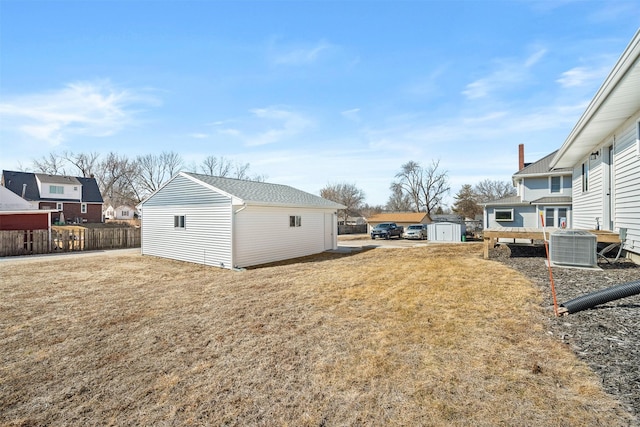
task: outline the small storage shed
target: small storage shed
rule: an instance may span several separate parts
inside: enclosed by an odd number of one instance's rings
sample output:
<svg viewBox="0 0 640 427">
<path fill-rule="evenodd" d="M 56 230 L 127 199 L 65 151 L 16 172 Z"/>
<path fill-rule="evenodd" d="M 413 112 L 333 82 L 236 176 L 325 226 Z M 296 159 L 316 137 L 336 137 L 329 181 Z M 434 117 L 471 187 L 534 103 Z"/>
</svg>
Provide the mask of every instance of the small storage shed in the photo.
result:
<svg viewBox="0 0 640 427">
<path fill-rule="evenodd" d="M 467 229 L 464 224 L 449 222 L 435 222 L 428 225 L 428 238 L 430 241 L 453 242 L 460 242 Z"/>
<path fill-rule="evenodd" d="M 240 268 L 309 255 L 337 248 L 337 211 L 345 206 L 285 185 L 217 177 L 192 173 L 180 172 L 140 204 L 142 237 L 142 254 L 162 257 L 225 268 Z"/>
</svg>

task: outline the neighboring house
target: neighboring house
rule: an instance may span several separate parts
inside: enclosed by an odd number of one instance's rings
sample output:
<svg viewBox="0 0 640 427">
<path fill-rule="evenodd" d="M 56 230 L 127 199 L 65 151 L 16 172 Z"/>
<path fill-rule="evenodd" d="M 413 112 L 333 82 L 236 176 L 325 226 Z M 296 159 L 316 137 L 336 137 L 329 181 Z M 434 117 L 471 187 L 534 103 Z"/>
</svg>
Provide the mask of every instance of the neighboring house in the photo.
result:
<svg viewBox="0 0 640 427">
<path fill-rule="evenodd" d="M 544 219 L 544 227 L 571 227 L 572 221 L 572 168 L 551 168 L 551 162 L 556 152 L 552 153 L 537 161 L 528 165 L 524 163 L 524 148 L 522 143 L 519 147 L 519 164 L 520 170 L 512 176 L 513 183 L 517 190 L 517 195 L 498 200 L 486 202 L 484 206 L 484 227 L 493 229 L 503 227 L 517 227 L 542 228 L 541 214 Z"/>
<path fill-rule="evenodd" d="M 115 210 L 112 205 L 108 205 L 104 210 L 103 215 L 104 219 L 114 219 L 115 217 Z"/>
<path fill-rule="evenodd" d="M 179 172 L 138 206 L 142 217 L 142 254 L 162 257 L 225 268 L 240 268 L 309 255 L 337 248 L 337 210 L 346 208 L 339 204 L 285 185 L 217 177 L 192 173 Z"/>
<path fill-rule="evenodd" d="M 103 201 L 95 178 L 91 178 L 64 176 L 12 171 L 3 171 L 2 178 L 2 185 L 29 202 L 37 209 L 50 209 L 60 211 L 52 215 L 52 222 L 60 221 L 62 213 L 64 221 L 71 222 L 82 222 L 97 223 L 102 222 L 102 207 Z"/>
<path fill-rule="evenodd" d="M 430 216 L 424 212 L 400 212 L 396 213 L 382 213 L 374 215 L 368 218 L 367 221 L 369 228 L 368 232 L 370 232 L 372 228 L 381 223 L 389 222 L 393 222 L 405 228 L 413 224 L 428 224 L 432 222 Z"/>
<path fill-rule="evenodd" d="M 105 219 L 118 220 L 129 220 L 137 218 L 137 211 L 134 207 L 126 205 L 120 205 L 115 208 L 110 205 L 104 210 L 104 215 Z"/>
<path fill-rule="evenodd" d="M 3 186 L 0 186 L 0 231 L 7 230 L 50 230 L 52 212 L 57 212 L 54 210 L 40 210 L 33 207 L 30 203 Z"/>
<path fill-rule="evenodd" d="M 571 168 L 573 183 L 573 228 L 592 229 L 598 227 L 604 230 L 617 231 L 621 228 L 627 228 L 627 239 L 624 247 L 632 258 L 640 259 L 640 29 L 633 38 L 551 162 L 551 168 Z"/>
</svg>

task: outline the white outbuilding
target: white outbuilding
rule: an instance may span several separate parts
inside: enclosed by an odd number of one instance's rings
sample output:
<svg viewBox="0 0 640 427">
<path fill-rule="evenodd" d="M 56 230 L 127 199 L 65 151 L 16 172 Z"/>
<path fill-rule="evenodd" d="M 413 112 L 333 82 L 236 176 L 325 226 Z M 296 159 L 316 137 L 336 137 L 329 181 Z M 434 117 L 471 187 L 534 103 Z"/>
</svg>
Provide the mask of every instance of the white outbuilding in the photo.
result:
<svg viewBox="0 0 640 427">
<path fill-rule="evenodd" d="M 462 240 L 462 236 L 465 234 L 466 228 L 464 224 L 449 222 L 434 222 L 427 225 L 428 237 L 429 241 L 452 242 L 459 242 Z"/>
<path fill-rule="evenodd" d="M 345 206 L 285 185 L 218 177 L 184 172 L 180 172 L 140 204 L 142 220 L 141 250 L 143 254 L 225 268 L 239 268 L 310 255 L 337 248 L 337 211 Z"/>
</svg>

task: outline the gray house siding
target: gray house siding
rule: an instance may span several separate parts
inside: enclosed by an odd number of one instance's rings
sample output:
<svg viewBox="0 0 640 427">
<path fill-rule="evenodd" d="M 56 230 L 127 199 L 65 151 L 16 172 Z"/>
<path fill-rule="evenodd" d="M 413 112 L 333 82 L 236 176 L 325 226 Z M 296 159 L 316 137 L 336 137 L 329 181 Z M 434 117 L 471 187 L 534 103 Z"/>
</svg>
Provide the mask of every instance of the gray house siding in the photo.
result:
<svg viewBox="0 0 640 427">
<path fill-rule="evenodd" d="M 628 231 L 628 243 L 626 249 L 640 255 L 640 158 L 638 154 L 638 136 L 638 127 L 639 115 L 622 131 L 616 145 L 614 160 L 615 164 L 615 224 L 616 228 L 625 227 Z"/>
<path fill-rule="evenodd" d="M 486 206 L 486 228 L 515 227 L 537 227 L 536 208 L 534 205 L 523 205 L 519 206 L 512 205 L 508 206 Z M 505 209 L 514 209 L 513 217 L 513 221 L 496 221 L 495 214 L 496 209 L 500 210 Z"/>
</svg>

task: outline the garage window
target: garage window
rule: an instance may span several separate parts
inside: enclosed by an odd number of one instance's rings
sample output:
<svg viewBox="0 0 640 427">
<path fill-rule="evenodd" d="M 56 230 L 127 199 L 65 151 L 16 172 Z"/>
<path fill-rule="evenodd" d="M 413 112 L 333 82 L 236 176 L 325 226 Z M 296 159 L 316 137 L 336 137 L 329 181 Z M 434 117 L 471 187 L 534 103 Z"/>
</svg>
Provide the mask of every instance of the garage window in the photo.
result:
<svg viewBox="0 0 640 427">
<path fill-rule="evenodd" d="M 183 229 L 185 228 L 185 215 L 175 215 L 174 218 L 174 228 L 178 228 Z"/>
<path fill-rule="evenodd" d="M 290 216 L 289 219 L 289 226 L 292 227 L 301 227 L 301 216 Z"/>
<path fill-rule="evenodd" d="M 496 209 L 495 212 L 495 220 L 498 221 L 513 221 L 513 209 Z"/>
</svg>

